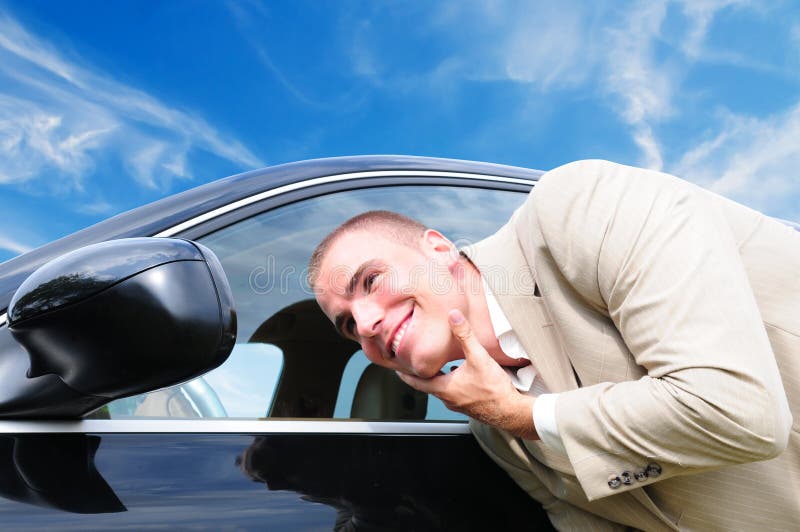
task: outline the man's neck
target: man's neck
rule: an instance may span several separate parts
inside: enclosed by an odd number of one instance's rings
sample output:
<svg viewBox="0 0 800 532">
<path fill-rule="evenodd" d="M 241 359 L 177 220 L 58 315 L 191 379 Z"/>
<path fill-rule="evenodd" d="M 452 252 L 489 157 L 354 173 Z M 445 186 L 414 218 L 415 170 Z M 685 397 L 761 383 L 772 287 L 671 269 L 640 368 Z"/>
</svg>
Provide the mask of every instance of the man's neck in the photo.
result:
<svg viewBox="0 0 800 532">
<path fill-rule="evenodd" d="M 465 287 L 467 291 L 469 304 L 469 314 L 468 319 L 474 333 L 491 357 L 501 365 L 506 366 L 516 366 L 529 362 L 508 357 L 502 350 L 492 325 L 486 294 L 480 272 L 469 260 L 464 260 L 465 266 Z"/>
</svg>

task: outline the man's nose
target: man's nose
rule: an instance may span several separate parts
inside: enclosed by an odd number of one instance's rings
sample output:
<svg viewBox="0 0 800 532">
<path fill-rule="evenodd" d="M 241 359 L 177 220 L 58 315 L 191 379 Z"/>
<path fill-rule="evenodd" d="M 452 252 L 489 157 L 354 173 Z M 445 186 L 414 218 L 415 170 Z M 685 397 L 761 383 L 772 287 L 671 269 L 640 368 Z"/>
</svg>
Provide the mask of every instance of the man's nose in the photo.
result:
<svg viewBox="0 0 800 532">
<path fill-rule="evenodd" d="M 356 326 L 357 331 L 359 336 L 368 338 L 377 335 L 384 316 L 382 308 L 378 305 L 367 301 L 359 301 L 354 303 L 352 311 Z"/>
</svg>

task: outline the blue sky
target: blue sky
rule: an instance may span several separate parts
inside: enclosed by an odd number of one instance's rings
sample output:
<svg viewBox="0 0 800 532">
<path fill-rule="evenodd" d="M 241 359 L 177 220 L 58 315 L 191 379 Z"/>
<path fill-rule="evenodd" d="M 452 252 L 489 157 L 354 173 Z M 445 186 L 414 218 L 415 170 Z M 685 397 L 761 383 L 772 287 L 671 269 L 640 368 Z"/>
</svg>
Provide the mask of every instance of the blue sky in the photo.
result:
<svg viewBox="0 0 800 532">
<path fill-rule="evenodd" d="M 775 216 L 800 220 L 800 7 L 794 1 L 706 0 L 666 1 L 419 1 L 254 2 L 117 0 L 105 1 L 0 0 L 0 261 L 118 213 L 184 189 L 245 170 L 307 158 L 374 153 L 411 154 L 479 160 L 545 169 L 580 158 L 603 158 L 672 172 Z"/>
</svg>

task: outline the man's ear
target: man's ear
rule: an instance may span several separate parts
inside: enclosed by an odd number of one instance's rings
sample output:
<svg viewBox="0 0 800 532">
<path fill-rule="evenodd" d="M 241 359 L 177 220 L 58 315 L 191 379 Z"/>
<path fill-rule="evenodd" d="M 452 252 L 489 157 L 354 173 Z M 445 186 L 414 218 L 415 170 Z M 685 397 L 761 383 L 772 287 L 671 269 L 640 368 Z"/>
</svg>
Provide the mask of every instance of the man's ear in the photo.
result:
<svg viewBox="0 0 800 532">
<path fill-rule="evenodd" d="M 455 246 L 452 242 L 439 232 L 433 229 L 426 229 L 423 235 L 423 242 L 424 248 L 439 260 L 442 260 L 448 267 L 459 261 L 459 253 Z"/>
</svg>

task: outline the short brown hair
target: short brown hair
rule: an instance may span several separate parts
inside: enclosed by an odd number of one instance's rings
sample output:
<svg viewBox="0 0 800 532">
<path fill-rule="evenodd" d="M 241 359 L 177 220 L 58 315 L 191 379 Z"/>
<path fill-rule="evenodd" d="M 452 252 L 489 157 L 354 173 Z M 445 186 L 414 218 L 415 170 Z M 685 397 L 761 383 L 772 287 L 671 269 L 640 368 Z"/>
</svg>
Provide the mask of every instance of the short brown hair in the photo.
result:
<svg viewBox="0 0 800 532">
<path fill-rule="evenodd" d="M 427 227 L 416 220 L 392 211 L 380 210 L 376 210 L 363 213 L 350 218 L 332 231 L 317 245 L 310 258 L 307 277 L 309 285 L 313 288 L 318 278 L 320 268 L 323 260 L 332 245 L 340 236 L 355 231 L 361 230 L 381 235 L 400 244 L 412 247 L 419 247 L 419 241 Z"/>
</svg>

